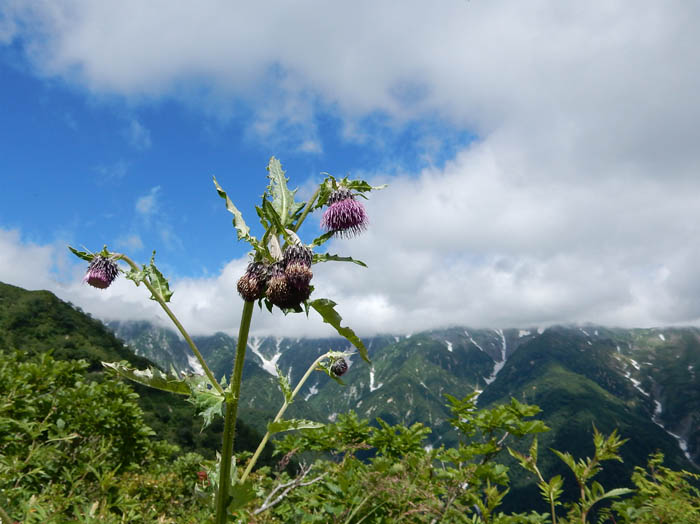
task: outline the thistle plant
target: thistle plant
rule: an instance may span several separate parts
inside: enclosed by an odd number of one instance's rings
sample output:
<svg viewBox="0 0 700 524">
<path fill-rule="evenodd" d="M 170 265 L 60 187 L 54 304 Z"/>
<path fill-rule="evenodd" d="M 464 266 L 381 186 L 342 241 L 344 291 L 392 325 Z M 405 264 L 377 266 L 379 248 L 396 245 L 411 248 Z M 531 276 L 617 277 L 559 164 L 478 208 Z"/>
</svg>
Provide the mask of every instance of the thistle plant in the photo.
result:
<svg viewBox="0 0 700 524">
<path fill-rule="evenodd" d="M 224 431 L 220 456 L 216 469 L 208 476 L 215 490 L 215 524 L 227 522 L 232 513 L 256 497 L 249 476 L 264 446 L 274 433 L 307 428 L 318 428 L 324 425 L 314 421 L 282 418 L 313 371 L 322 371 L 342 385 L 340 377 L 348 371 L 349 351 L 329 351 L 314 361 L 293 390 L 284 372 L 277 370 L 279 386 L 284 396 L 283 405 L 268 426 L 268 430 L 240 477 L 234 462 L 233 450 L 244 359 L 255 303 L 271 312 L 275 307 L 287 314 L 316 312 L 356 349 L 362 359 L 369 363 L 367 351 L 360 338 L 348 327 L 341 325 L 342 319 L 335 308 L 336 303 L 326 298 L 313 298 L 313 264 L 331 261 L 350 262 L 366 267 L 362 261 L 317 250 L 332 237 L 350 238 L 366 230 L 368 223 L 367 213 L 358 198 L 366 198 L 366 194 L 381 187 L 374 187 L 362 180 L 337 179 L 328 174 L 308 201 L 297 202 L 279 161 L 272 157 L 267 168 L 269 182 L 256 211 L 263 229 L 262 238 L 253 236 L 241 213 L 214 177 L 214 186 L 231 214 L 238 241 L 247 242 L 251 248 L 250 261 L 245 272 L 231 290 L 232 301 L 237 291 L 243 301 L 235 358 L 230 379 L 217 380 L 193 340 L 168 305 L 173 295 L 167 280 L 155 265 L 155 250 L 149 264 L 140 266 L 125 254 L 109 251 L 106 246 L 98 254 L 69 248 L 74 254 L 90 263 L 84 281 L 95 288 L 106 289 L 121 272 L 137 285 L 143 284 L 172 321 L 189 346 L 204 371 L 204 375 L 185 375 L 153 368 L 142 370 L 133 369 L 125 362 L 102 364 L 108 368 L 127 378 L 145 385 L 185 396 L 198 408 L 206 426 L 218 415 L 224 416 Z M 320 225 L 327 231 L 306 245 L 297 233 L 310 213 L 325 208 Z M 125 263 L 129 268 L 118 266 L 119 262 Z"/>
</svg>

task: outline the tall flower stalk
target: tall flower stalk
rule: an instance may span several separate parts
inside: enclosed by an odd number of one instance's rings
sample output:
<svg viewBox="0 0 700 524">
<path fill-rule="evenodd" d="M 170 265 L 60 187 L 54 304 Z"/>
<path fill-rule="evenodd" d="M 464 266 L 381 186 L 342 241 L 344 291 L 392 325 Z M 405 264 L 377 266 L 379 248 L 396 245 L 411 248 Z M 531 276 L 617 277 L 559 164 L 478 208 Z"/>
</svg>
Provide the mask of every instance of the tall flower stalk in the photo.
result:
<svg viewBox="0 0 700 524">
<path fill-rule="evenodd" d="M 295 202 L 295 192 L 287 188 L 288 180 L 278 160 L 272 157 L 267 168 L 269 184 L 256 211 L 264 230 L 260 240 L 253 236 L 241 213 L 215 179 L 214 184 L 228 211 L 232 213 L 238 240 L 247 242 L 251 248 L 249 265 L 235 286 L 243 301 L 235 358 L 229 383 L 217 381 L 193 340 L 168 306 L 173 294 L 166 279 L 154 264 L 155 252 L 148 265 L 139 266 L 125 254 L 110 252 L 106 247 L 99 253 L 80 251 L 70 248 L 72 252 L 90 263 L 84 282 L 100 289 L 108 288 L 121 271 L 137 285 L 144 284 L 153 299 L 161 306 L 188 344 L 203 370 L 205 375 L 176 376 L 157 369 L 140 370 L 132 369 L 125 363 L 103 363 L 109 368 L 130 379 L 149 386 L 188 396 L 199 409 L 206 425 L 217 415 L 224 416 L 224 429 L 218 473 L 211 479 L 215 489 L 214 502 L 215 524 L 224 524 L 234 512 L 255 497 L 249 476 L 256 463 L 264 446 L 275 433 L 324 425 L 313 421 L 282 418 L 286 410 L 314 370 L 323 371 L 336 380 L 348 370 L 346 358 L 350 354 L 330 351 L 313 362 L 297 386 L 292 390 L 285 375 L 278 368 L 278 382 L 284 396 L 283 405 L 268 426 L 266 434 L 240 477 L 234 463 L 235 430 L 240 400 L 242 373 L 255 302 L 272 312 L 275 306 L 286 314 L 315 311 L 342 336 L 352 343 L 361 357 L 369 363 L 367 352 L 362 342 L 349 327 L 341 325 L 342 319 L 335 309 L 336 303 L 326 298 L 312 298 L 312 264 L 330 261 L 351 262 L 365 267 L 363 262 L 352 258 L 313 251 L 333 237 L 352 237 L 364 231 L 368 225 L 367 213 L 357 197 L 366 198 L 365 194 L 378 189 L 361 180 L 337 179 L 328 174 L 307 202 Z M 326 232 L 307 245 L 296 234 L 310 214 L 325 207 L 321 223 Z M 116 264 L 124 261 L 130 269 L 125 270 Z"/>
</svg>

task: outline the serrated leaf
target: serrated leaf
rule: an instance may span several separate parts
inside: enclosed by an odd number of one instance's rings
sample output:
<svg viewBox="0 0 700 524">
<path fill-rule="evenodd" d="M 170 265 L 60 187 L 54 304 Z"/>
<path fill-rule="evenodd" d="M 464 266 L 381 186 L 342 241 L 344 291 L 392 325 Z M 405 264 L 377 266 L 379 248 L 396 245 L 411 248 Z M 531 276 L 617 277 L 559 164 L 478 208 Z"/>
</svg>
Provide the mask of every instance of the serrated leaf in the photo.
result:
<svg viewBox="0 0 700 524">
<path fill-rule="evenodd" d="M 205 383 L 193 381 L 188 384 L 190 388 L 190 396 L 187 400 L 195 406 L 197 412 L 203 419 L 203 428 L 206 428 L 213 420 L 215 416 L 222 415 L 222 407 L 224 400 L 224 396 L 219 393 L 216 389 L 209 389 L 206 385 L 208 382 L 205 377 L 197 376 L 203 378 Z"/>
<path fill-rule="evenodd" d="M 132 269 L 126 274 L 126 278 L 134 281 L 137 286 L 142 282 L 146 281 L 158 292 L 165 302 L 169 302 L 173 294 L 169 287 L 168 281 L 162 274 L 154 264 L 155 251 L 154 249 L 151 260 L 148 266 L 142 264 L 142 269 L 138 271 Z M 151 296 L 151 300 L 157 300 L 155 296 Z"/>
<path fill-rule="evenodd" d="M 311 248 L 319 246 L 323 244 L 330 239 L 334 237 L 336 232 L 334 231 L 330 231 L 314 239 L 310 245 Z"/>
<path fill-rule="evenodd" d="M 245 222 L 241 213 L 236 207 L 226 193 L 218 183 L 215 177 L 213 179 L 218 195 L 225 200 L 227 210 L 234 215 L 233 224 L 237 232 L 237 236 L 238 240 L 246 240 L 256 251 L 260 252 L 260 247 L 256 238 L 250 235 L 250 229 Z"/>
<path fill-rule="evenodd" d="M 249 479 L 242 483 L 235 482 L 231 484 L 230 491 L 231 501 L 226 509 L 230 512 L 232 512 L 243 507 L 256 498 L 256 496 L 252 481 Z"/>
<path fill-rule="evenodd" d="M 275 365 L 279 384 L 284 396 L 286 402 L 291 404 L 292 400 L 292 390 L 287 377 L 282 372 L 278 365 Z"/>
<path fill-rule="evenodd" d="M 165 302 L 169 302 L 173 294 L 169 287 L 168 281 L 154 264 L 155 251 L 154 249 L 148 269 L 149 280 L 151 284 L 161 296 Z M 154 300 L 156 298 L 150 297 Z"/>
<path fill-rule="evenodd" d="M 268 423 L 268 431 L 272 434 L 278 433 L 286 431 L 305 429 L 316 429 L 324 427 L 325 424 L 303 419 L 290 419 L 286 420 L 281 420 L 277 422 L 272 422 Z"/>
<path fill-rule="evenodd" d="M 86 261 L 91 262 L 93 259 L 95 255 L 91 253 L 84 251 L 79 251 L 68 245 L 68 249 L 76 256 Z"/>
<path fill-rule="evenodd" d="M 361 356 L 367 363 L 371 363 L 366 349 L 363 343 L 350 327 L 341 327 L 342 316 L 335 310 L 336 303 L 329 299 L 322 298 L 310 302 L 310 306 L 320 314 L 325 322 L 333 326 L 339 334 L 345 338 L 356 347 Z"/>
<path fill-rule="evenodd" d="M 318 263 L 330 261 L 349 262 L 354 263 L 363 267 L 368 267 L 365 263 L 359 260 L 354 259 L 351 257 L 344 257 L 327 253 L 323 254 L 313 254 L 313 263 Z"/>
<path fill-rule="evenodd" d="M 285 238 L 288 238 L 288 234 L 282 222 L 282 218 L 272 204 L 266 199 L 264 199 L 262 208 L 265 218 L 274 226 L 275 230 L 275 234 L 282 234 Z"/>
<path fill-rule="evenodd" d="M 139 370 L 130 367 L 126 361 L 112 363 L 102 362 L 103 366 L 114 371 L 120 375 L 133 381 L 154 388 L 178 394 L 189 395 L 191 391 L 187 383 L 186 379 L 171 374 L 167 374 L 156 368 L 150 367 L 145 370 Z"/>
<path fill-rule="evenodd" d="M 290 224 L 293 217 L 298 211 L 298 206 L 294 201 L 294 192 L 290 191 L 287 186 L 288 179 L 286 177 L 279 160 L 273 156 L 270 160 L 267 169 L 270 182 L 267 189 L 266 193 L 272 199 L 271 203 L 281 221 L 283 228 Z"/>
</svg>

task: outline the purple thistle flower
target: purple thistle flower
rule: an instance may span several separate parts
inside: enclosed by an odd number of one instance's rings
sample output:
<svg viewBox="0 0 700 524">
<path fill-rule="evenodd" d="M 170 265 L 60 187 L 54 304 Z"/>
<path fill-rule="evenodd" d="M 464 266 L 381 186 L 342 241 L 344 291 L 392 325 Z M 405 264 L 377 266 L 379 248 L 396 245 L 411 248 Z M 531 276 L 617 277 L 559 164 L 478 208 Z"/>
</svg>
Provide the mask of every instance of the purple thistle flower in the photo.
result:
<svg viewBox="0 0 700 524">
<path fill-rule="evenodd" d="M 313 276 L 313 274 L 309 266 L 299 262 L 292 262 L 285 267 L 285 274 L 290 284 L 294 287 L 298 289 L 308 288 L 310 282 Z"/>
<path fill-rule="evenodd" d="M 293 263 L 300 263 L 308 267 L 312 264 L 312 250 L 303 244 L 295 244 L 287 247 L 284 252 L 283 262 L 287 266 Z"/>
<path fill-rule="evenodd" d="M 342 187 L 332 192 L 328 200 L 329 206 L 324 213 L 321 222 L 322 227 L 338 236 L 348 238 L 356 235 L 367 229 L 368 217 L 364 207 L 361 202 L 356 201 L 354 195 L 347 189 Z"/>
<path fill-rule="evenodd" d="M 244 275 L 238 280 L 237 289 L 241 297 L 246 301 L 251 302 L 263 297 L 265 285 L 267 280 L 267 269 L 265 265 L 257 262 L 249 264 Z"/>
<path fill-rule="evenodd" d="M 333 362 L 330 369 L 334 376 L 339 377 L 346 373 L 348 369 L 348 365 L 347 361 L 343 358 L 339 358 Z"/>
<path fill-rule="evenodd" d="M 118 275 L 119 270 L 117 264 L 110 258 L 99 255 L 95 255 L 90 263 L 86 274 L 83 281 L 96 288 L 101 289 L 105 289 L 111 285 Z"/>
<path fill-rule="evenodd" d="M 283 309 L 295 308 L 300 305 L 303 301 L 309 298 L 311 291 L 309 284 L 302 281 L 299 286 L 295 285 L 286 274 L 283 263 L 279 262 L 273 265 L 270 278 L 267 285 L 266 296 L 271 303 Z M 311 272 L 306 268 L 309 273 Z"/>
</svg>

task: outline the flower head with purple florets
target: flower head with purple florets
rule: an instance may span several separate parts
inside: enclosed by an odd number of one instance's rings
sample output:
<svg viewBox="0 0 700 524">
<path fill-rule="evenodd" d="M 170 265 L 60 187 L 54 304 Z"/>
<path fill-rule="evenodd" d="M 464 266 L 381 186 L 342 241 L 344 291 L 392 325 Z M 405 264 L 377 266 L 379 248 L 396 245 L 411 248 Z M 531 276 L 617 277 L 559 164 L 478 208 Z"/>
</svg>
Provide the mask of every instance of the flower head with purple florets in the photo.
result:
<svg viewBox="0 0 700 524">
<path fill-rule="evenodd" d="M 350 190 L 342 186 L 333 191 L 328 199 L 328 207 L 325 211 L 322 218 L 321 224 L 323 228 L 337 236 L 348 238 L 359 234 L 367 228 L 368 221 L 368 217 L 363 204 L 357 201 Z"/>
<path fill-rule="evenodd" d="M 83 281 L 96 288 L 101 289 L 105 289 L 111 285 L 118 275 L 119 270 L 115 261 L 111 258 L 100 255 L 95 255 L 89 266 Z"/>
<path fill-rule="evenodd" d="M 268 276 L 268 269 L 265 264 L 258 262 L 254 262 L 249 264 L 245 273 L 238 281 L 237 285 L 237 289 L 241 297 L 246 301 L 254 301 L 263 297 Z"/>
</svg>

